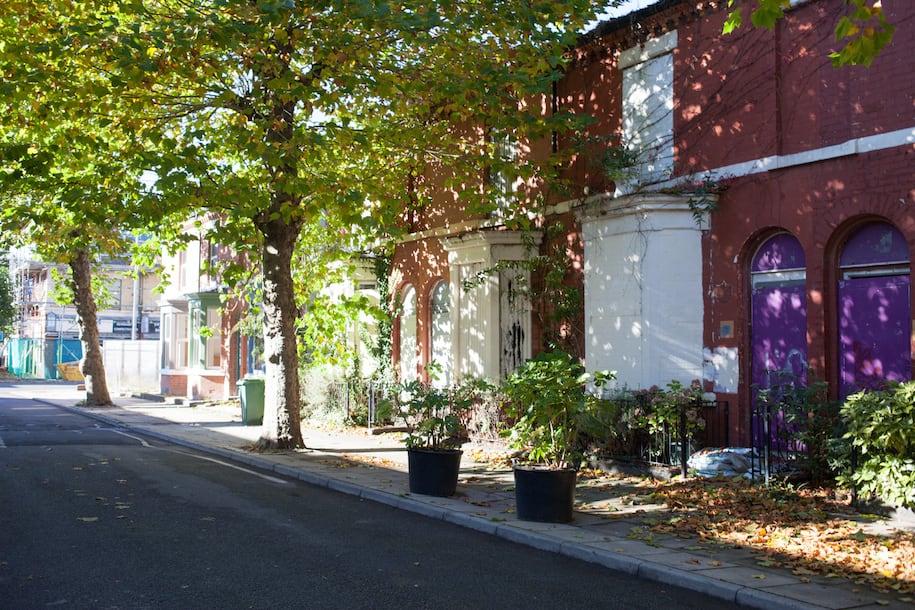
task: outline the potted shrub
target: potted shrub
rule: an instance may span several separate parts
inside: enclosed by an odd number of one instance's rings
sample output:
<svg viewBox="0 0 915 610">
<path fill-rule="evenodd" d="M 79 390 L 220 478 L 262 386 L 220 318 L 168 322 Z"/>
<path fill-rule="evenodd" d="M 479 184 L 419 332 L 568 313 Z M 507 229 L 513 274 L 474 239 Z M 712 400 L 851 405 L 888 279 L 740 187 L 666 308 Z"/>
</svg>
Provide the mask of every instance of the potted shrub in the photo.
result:
<svg viewBox="0 0 915 610">
<path fill-rule="evenodd" d="M 466 421 L 467 415 L 475 400 L 486 387 L 484 382 L 476 380 L 445 388 L 438 387 L 433 384 L 416 381 L 403 385 L 400 394 L 405 417 L 409 425 L 409 432 L 404 439 L 408 452 L 409 489 L 411 493 L 438 496 L 452 496 L 455 492 L 462 454 L 461 445 L 467 440 Z"/>
<path fill-rule="evenodd" d="M 597 415 L 606 402 L 589 391 L 589 385 L 600 387 L 615 376 L 609 371 L 587 373 L 579 361 L 561 350 L 542 354 L 526 362 L 504 381 L 501 389 L 507 401 L 507 413 L 515 422 L 505 433 L 512 448 L 522 451 L 526 457 L 523 463 L 516 464 L 514 469 L 517 517 L 522 520 L 560 522 L 571 521 L 578 467 L 583 457 L 586 437 L 600 419 Z"/>
</svg>

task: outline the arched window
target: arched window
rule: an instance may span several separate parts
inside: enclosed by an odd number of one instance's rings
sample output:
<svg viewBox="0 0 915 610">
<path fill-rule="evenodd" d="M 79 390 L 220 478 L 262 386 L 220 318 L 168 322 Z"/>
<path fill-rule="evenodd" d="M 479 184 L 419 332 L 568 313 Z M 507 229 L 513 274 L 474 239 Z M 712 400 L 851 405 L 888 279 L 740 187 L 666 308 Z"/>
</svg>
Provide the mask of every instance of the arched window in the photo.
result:
<svg viewBox="0 0 915 610">
<path fill-rule="evenodd" d="M 871 222 L 856 230 L 843 245 L 839 258 L 838 307 L 838 365 L 840 381 L 840 394 L 841 398 L 865 388 L 879 388 L 888 381 L 903 381 L 911 378 L 911 361 L 910 270 L 908 246 L 903 235 L 895 227 L 883 222 Z"/>
<path fill-rule="evenodd" d="M 752 378 L 753 386 L 763 389 L 787 384 L 794 385 L 805 385 L 807 364 L 806 261 L 802 246 L 794 236 L 787 233 L 780 233 L 770 238 L 757 250 L 752 262 L 751 270 Z"/>
<path fill-rule="evenodd" d="M 405 382 L 411 381 L 417 378 L 418 372 L 417 325 L 417 311 L 416 292 L 412 285 L 408 285 L 402 291 L 402 307 L 400 317 L 400 330 L 399 334 L 400 354 L 400 368 L 401 380 Z"/>
<path fill-rule="evenodd" d="M 430 297 L 430 341 L 431 351 L 430 360 L 438 367 L 436 377 L 433 381 L 438 387 L 447 387 L 452 381 L 453 360 L 452 355 L 450 290 L 447 282 L 439 281 L 432 290 Z"/>
</svg>

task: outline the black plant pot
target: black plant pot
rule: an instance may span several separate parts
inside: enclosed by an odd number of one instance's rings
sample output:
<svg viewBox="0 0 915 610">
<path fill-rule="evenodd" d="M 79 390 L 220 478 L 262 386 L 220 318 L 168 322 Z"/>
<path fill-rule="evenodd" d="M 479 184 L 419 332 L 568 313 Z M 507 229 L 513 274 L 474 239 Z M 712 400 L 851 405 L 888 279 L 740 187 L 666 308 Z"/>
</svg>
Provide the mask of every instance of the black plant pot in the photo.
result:
<svg viewBox="0 0 915 610">
<path fill-rule="evenodd" d="M 540 467 L 516 467 L 514 471 L 516 506 L 516 515 L 521 520 L 543 522 L 564 523 L 572 521 L 577 472 L 573 469 L 551 469 Z"/>
<path fill-rule="evenodd" d="M 409 487 L 411 493 L 443 497 L 451 496 L 455 494 L 462 453 L 461 449 L 408 449 Z"/>
</svg>

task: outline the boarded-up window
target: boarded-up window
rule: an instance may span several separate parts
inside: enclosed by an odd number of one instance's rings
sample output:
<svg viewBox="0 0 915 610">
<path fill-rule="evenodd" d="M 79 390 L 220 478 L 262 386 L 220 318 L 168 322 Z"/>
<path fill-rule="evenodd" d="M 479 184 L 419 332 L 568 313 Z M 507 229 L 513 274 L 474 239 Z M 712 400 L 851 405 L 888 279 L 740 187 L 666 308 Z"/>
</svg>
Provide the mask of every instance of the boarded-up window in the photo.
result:
<svg viewBox="0 0 915 610">
<path fill-rule="evenodd" d="M 838 289 L 838 323 L 840 394 L 843 398 L 861 389 L 880 389 L 889 381 L 901 382 L 911 379 L 911 363 L 910 270 L 908 244 L 900 231 L 887 223 L 874 222 L 863 226 L 850 236 L 843 247 L 839 262 L 841 273 Z"/>
<path fill-rule="evenodd" d="M 637 155 L 639 165 L 635 185 L 630 185 L 629 189 L 633 190 L 640 184 L 656 183 L 667 179 L 672 171 L 674 162 L 673 133 L 673 49 L 676 45 L 676 31 L 620 54 L 620 67 L 623 71 L 622 134 L 622 145 Z"/>
</svg>

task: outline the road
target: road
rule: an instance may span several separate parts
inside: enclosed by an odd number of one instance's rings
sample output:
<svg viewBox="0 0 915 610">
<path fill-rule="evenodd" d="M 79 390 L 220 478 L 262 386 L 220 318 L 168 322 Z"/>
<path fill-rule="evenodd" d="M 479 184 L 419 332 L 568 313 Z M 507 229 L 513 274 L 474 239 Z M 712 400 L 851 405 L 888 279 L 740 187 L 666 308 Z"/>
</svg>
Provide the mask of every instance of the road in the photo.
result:
<svg viewBox="0 0 915 610">
<path fill-rule="evenodd" d="M 374 503 L 267 474 L 120 429 L 109 428 L 79 414 L 23 397 L 13 396 L 0 385 L 0 606 L 9 609 L 30 608 L 446 608 L 727 608 L 730 604 L 692 592 L 641 580 Z"/>
</svg>

